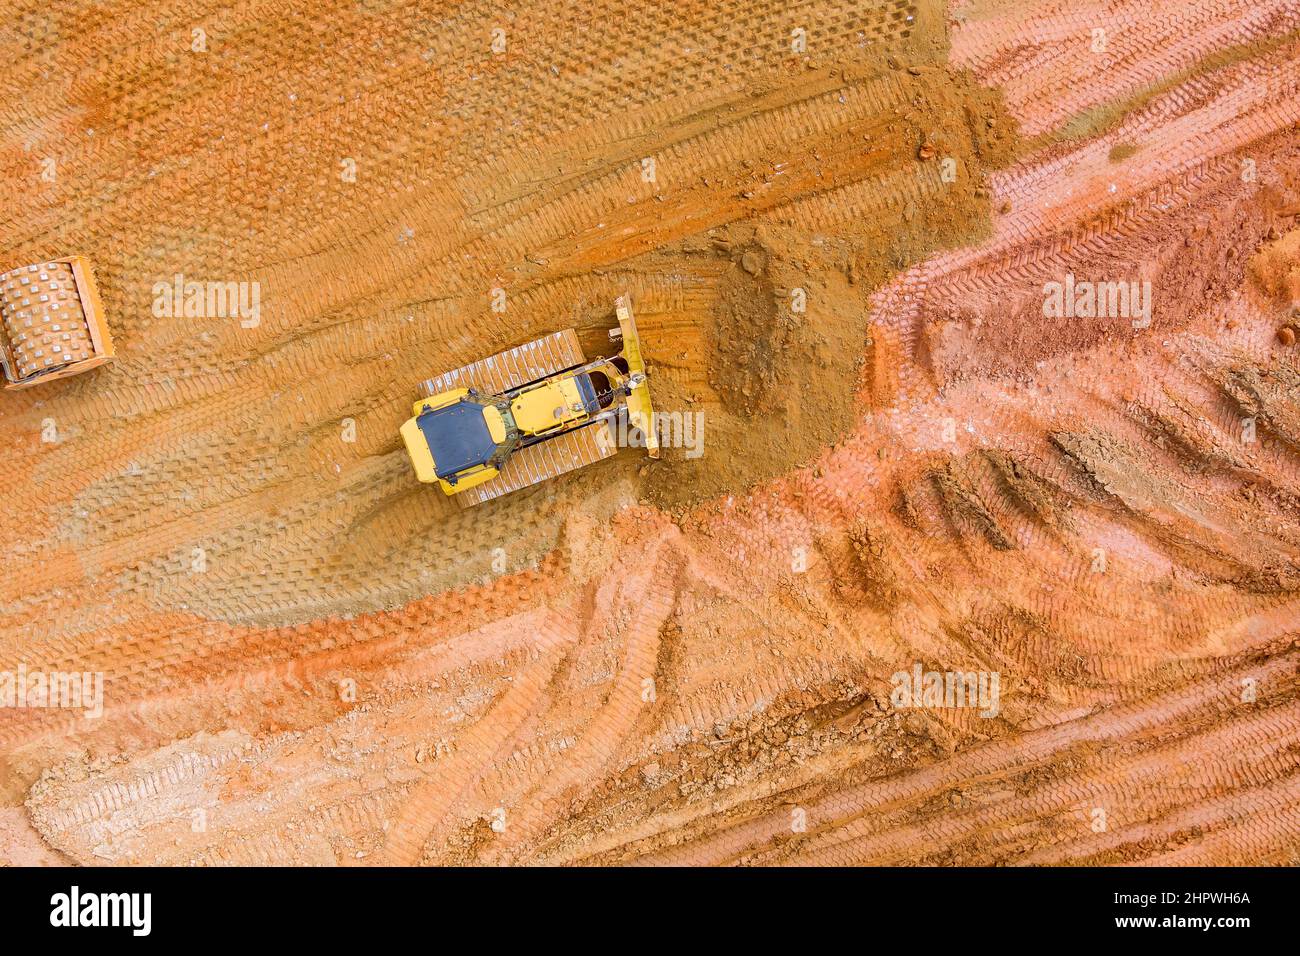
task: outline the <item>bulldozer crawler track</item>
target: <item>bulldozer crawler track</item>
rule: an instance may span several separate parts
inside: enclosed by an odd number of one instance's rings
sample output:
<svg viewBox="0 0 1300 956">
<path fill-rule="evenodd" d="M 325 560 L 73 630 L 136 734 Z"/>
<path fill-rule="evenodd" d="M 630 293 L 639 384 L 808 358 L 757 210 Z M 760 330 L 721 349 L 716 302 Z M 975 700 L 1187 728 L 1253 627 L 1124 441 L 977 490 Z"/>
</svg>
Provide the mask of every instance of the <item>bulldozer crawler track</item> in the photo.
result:
<svg viewBox="0 0 1300 956">
<path fill-rule="evenodd" d="M 534 382 L 583 364 L 585 360 L 576 332 L 571 328 L 543 337 L 424 381 L 418 387 L 422 397 L 429 397 L 458 388 L 473 388 L 492 394 L 507 394 Z"/>
<path fill-rule="evenodd" d="M 612 441 L 600 442 L 596 436 L 596 428 L 606 427 L 604 421 L 591 423 L 519 449 L 507 460 L 498 476 L 476 487 L 454 495 L 455 499 L 462 508 L 468 508 L 512 492 L 537 484 L 612 456 L 618 451 Z"/>
</svg>

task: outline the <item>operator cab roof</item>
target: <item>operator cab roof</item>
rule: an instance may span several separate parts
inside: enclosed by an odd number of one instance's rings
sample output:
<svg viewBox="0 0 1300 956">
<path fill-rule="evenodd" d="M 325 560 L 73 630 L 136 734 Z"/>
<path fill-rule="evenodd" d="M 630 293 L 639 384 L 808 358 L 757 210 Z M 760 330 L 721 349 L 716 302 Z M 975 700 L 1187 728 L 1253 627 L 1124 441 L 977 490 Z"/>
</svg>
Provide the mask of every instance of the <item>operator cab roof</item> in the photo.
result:
<svg viewBox="0 0 1300 956">
<path fill-rule="evenodd" d="M 437 477 L 454 483 L 453 478 L 468 469 L 487 463 L 496 450 L 497 444 L 493 439 L 484 416 L 484 406 L 462 399 L 457 403 L 437 409 L 424 411 L 417 417 L 417 423 L 427 443 L 434 462 Z"/>
</svg>

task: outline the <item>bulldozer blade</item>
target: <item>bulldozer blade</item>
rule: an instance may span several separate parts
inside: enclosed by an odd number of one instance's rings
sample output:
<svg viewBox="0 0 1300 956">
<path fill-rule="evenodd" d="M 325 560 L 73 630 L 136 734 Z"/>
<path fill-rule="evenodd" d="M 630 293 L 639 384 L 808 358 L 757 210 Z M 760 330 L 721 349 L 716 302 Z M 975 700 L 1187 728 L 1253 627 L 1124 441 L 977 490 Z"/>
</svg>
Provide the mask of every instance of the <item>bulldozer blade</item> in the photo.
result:
<svg viewBox="0 0 1300 956">
<path fill-rule="evenodd" d="M 645 447 L 649 458 L 660 458 L 660 450 L 647 378 L 648 373 L 641 351 L 639 338 L 629 299 L 625 294 L 616 300 L 616 313 L 623 343 L 622 354 L 629 365 L 629 375 L 641 375 L 641 384 L 633 388 L 627 399 L 628 415 L 630 423 L 644 434 Z"/>
</svg>

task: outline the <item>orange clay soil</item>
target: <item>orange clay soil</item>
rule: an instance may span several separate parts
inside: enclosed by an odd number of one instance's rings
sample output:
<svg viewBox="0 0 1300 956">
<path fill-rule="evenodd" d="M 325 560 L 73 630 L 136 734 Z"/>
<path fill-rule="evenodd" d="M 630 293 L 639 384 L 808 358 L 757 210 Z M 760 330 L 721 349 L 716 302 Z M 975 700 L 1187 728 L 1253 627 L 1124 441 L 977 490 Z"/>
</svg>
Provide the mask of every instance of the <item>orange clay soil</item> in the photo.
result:
<svg viewBox="0 0 1300 956">
<path fill-rule="evenodd" d="M 104 712 L 0 708 L 0 860 L 19 863 L 1300 863 L 1300 353 L 1294 343 L 1300 186 L 1300 4 L 1293 0 L 1034 2 L 601 3 L 580 21 L 562 4 L 422 6 L 402 2 L 242 3 L 212 11 L 132 1 L 6 9 L 0 40 L 0 269 L 75 252 L 93 259 L 119 361 L 82 377 L 0 398 L 0 670 L 103 672 Z M 660 410 L 704 413 L 704 455 L 669 448 L 659 463 L 633 452 L 465 513 L 414 480 L 397 432 L 422 378 L 569 325 L 599 354 L 618 293 L 633 296 Z M 1150 282 L 1151 318 L 1044 318 L 1044 286 L 1067 279 Z M 894 707 L 891 674 L 923 668 L 998 673 L 997 709 Z M 185 280 L 258 283 L 259 320 L 158 315 L 154 285 Z"/>
</svg>

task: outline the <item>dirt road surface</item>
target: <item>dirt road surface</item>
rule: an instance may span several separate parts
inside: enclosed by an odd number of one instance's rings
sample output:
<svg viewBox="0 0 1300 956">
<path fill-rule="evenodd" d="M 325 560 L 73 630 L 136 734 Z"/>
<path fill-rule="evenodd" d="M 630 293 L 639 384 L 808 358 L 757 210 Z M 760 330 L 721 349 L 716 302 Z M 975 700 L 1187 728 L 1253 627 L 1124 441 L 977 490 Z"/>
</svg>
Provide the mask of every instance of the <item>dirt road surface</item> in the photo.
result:
<svg viewBox="0 0 1300 956">
<path fill-rule="evenodd" d="M 1280 0 L 753 2 L 448 4 L 374 1 L 73 3 L 5 3 L 0 20 L 0 269 L 75 253 L 91 259 L 119 352 L 112 366 L 0 398 L 0 699 L 22 673 L 100 675 L 103 709 L 0 707 L 0 861 L 61 864 L 1300 864 L 1300 207 L 1300 1 Z M 415 481 L 397 432 L 423 378 L 570 326 L 597 355 L 622 292 L 635 302 L 659 409 L 704 415 L 703 455 L 672 447 L 654 464 L 635 451 L 467 512 Z M 164 302 L 174 282 L 244 283 L 246 309 L 195 316 Z M 981 675 L 987 700 L 899 700 L 898 687 L 916 673 Z M 1131 302 L 1045 315 L 1051 288 L 1121 281 Z"/>
</svg>

